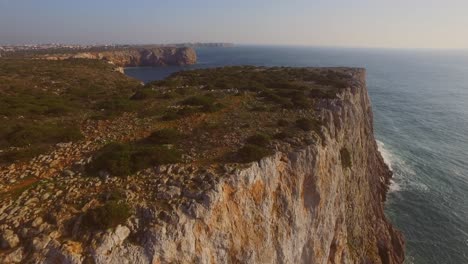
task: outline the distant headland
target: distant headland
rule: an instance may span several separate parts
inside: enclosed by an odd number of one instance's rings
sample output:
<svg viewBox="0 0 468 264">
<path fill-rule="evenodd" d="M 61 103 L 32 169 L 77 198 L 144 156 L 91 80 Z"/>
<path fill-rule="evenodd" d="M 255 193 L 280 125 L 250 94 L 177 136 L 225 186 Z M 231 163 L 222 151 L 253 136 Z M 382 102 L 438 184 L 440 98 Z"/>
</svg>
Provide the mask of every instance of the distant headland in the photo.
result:
<svg viewBox="0 0 468 264">
<path fill-rule="evenodd" d="M 162 44 L 140 45 L 85 45 L 51 44 L 15 45 L 4 46 L 0 46 L 0 56 L 9 57 L 18 57 L 36 59 L 58 60 L 73 59 L 93 59 L 104 60 L 119 67 L 154 66 L 181 65 L 189 65 L 197 63 L 197 56 L 195 48 L 204 47 L 230 47 L 235 44 L 229 43 L 181 43 L 179 44 Z"/>
</svg>

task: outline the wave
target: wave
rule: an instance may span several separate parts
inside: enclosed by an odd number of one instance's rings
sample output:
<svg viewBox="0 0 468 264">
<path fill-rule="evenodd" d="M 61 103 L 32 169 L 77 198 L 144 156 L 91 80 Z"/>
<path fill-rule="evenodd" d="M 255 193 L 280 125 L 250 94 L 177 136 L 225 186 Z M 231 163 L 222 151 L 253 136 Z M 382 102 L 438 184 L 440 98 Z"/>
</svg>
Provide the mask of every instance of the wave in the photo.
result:
<svg viewBox="0 0 468 264">
<path fill-rule="evenodd" d="M 385 144 L 381 141 L 377 140 L 378 149 L 385 162 L 392 172 L 394 172 L 395 156 L 389 151 L 385 148 Z M 400 184 L 396 183 L 394 179 L 390 180 L 389 192 L 397 192 L 401 190 Z"/>
<path fill-rule="evenodd" d="M 403 189 L 410 189 L 422 192 L 430 191 L 429 190 L 428 186 L 421 182 L 417 181 L 414 177 L 416 174 L 412 167 L 404 160 L 399 156 L 392 152 L 387 148 L 383 142 L 377 140 L 378 149 L 382 156 L 385 162 L 393 173 L 393 177 L 390 181 L 389 192 L 397 192 Z"/>
</svg>

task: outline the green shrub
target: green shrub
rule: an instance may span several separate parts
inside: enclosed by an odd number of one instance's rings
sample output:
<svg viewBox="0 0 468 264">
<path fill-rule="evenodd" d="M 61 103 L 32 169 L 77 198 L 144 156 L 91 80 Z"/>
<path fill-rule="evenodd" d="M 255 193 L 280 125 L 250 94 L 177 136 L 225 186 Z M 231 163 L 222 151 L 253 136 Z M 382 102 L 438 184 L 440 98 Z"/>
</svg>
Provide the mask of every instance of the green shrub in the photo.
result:
<svg viewBox="0 0 468 264">
<path fill-rule="evenodd" d="M 132 95 L 130 99 L 133 100 L 145 100 L 147 99 L 156 97 L 158 94 L 157 92 L 150 89 L 142 89 L 138 91 L 133 95 Z"/>
<path fill-rule="evenodd" d="M 166 113 L 161 119 L 164 121 L 171 121 L 186 117 L 187 117 L 196 113 L 200 112 L 200 109 L 198 108 L 189 107 L 185 107 L 173 112 L 175 111 L 171 111 L 167 112 Z"/>
<path fill-rule="evenodd" d="M 203 95 L 195 95 L 197 96 L 192 96 L 182 101 L 182 104 L 186 105 L 195 106 L 208 106 L 213 104 L 215 100 L 214 98 Z"/>
<path fill-rule="evenodd" d="M 124 112 L 128 112 L 132 111 L 136 109 L 138 105 L 134 101 L 130 100 L 127 98 L 114 98 L 106 100 L 105 100 L 98 103 L 96 106 L 98 110 L 104 109 L 107 113 L 109 115 L 114 115 L 119 114 Z"/>
<path fill-rule="evenodd" d="M 177 163 L 181 161 L 181 153 L 174 149 L 170 149 L 166 147 L 162 146 L 158 146 L 150 147 L 146 146 L 138 149 L 134 152 L 131 159 L 133 172 L 147 168 L 153 166 L 165 164 L 172 164 Z"/>
<path fill-rule="evenodd" d="M 133 170 L 131 162 L 131 159 L 133 152 L 130 145 L 126 144 L 116 143 L 110 143 L 99 150 L 94 156 L 94 158 L 91 163 L 88 164 L 86 169 L 90 174 L 98 175 L 100 171 L 106 171 L 112 175 L 117 176 L 125 176 L 131 174 Z"/>
<path fill-rule="evenodd" d="M 255 145 L 247 144 L 238 151 L 237 156 L 239 160 L 239 161 L 247 163 L 250 162 L 257 161 L 271 154 L 271 152 L 267 149 L 266 148 Z"/>
<path fill-rule="evenodd" d="M 125 176 L 130 175 L 140 170 L 153 166 L 180 162 L 181 155 L 178 151 L 162 146 L 150 146 L 139 143 L 129 143 L 125 144 L 119 143 L 110 143 L 95 153 L 94 158 L 86 167 L 86 171 L 93 176 L 98 176 L 100 171 L 105 171 L 114 176 Z"/>
<path fill-rule="evenodd" d="M 303 118 L 300 119 L 296 120 L 296 126 L 301 129 L 305 131 L 318 130 L 319 130 L 320 126 L 319 121 Z"/>
<path fill-rule="evenodd" d="M 53 144 L 63 142 L 68 142 L 75 141 L 83 139 L 81 132 L 78 127 L 73 126 L 69 126 L 61 124 L 45 124 L 41 125 L 19 125 L 13 128 L 13 130 L 5 137 L 9 145 L 19 147 L 37 144 Z"/>
<path fill-rule="evenodd" d="M 146 139 L 148 142 L 156 144 L 176 144 L 181 137 L 181 135 L 177 130 L 170 128 L 165 128 L 167 129 L 162 129 L 154 132 L 149 136 Z"/>
<path fill-rule="evenodd" d="M 347 148 L 343 147 L 340 151 L 341 162 L 344 169 L 345 168 L 350 168 L 352 165 L 352 161 L 351 156 Z"/>
<path fill-rule="evenodd" d="M 281 132 L 280 132 L 274 135 L 275 140 L 276 139 L 283 140 L 287 138 L 291 138 L 294 136 L 290 133 L 285 131 Z"/>
<path fill-rule="evenodd" d="M 303 97 L 299 98 L 296 98 L 292 99 L 292 107 L 295 108 L 307 108 L 311 107 L 311 103 L 307 98 Z"/>
<path fill-rule="evenodd" d="M 268 146 L 269 143 L 271 139 L 268 135 L 262 134 L 259 133 L 251 136 L 246 139 L 246 141 L 248 144 L 264 147 Z"/>
<path fill-rule="evenodd" d="M 83 217 L 82 224 L 87 228 L 93 230 L 105 230 L 109 228 L 113 228 L 121 224 L 124 224 L 131 214 L 131 211 L 129 205 L 123 202 L 112 200 L 107 202 L 103 205 L 99 207 L 89 210 L 85 213 Z"/>
<path fill-rule="evenodd" d="M 289 125 L 289 121 L 288 121 L 284 119 L 279 119 L 281 120 L 278 120 L 277 124 L 279 125 L 277 126 L 285 127 Z"/>
<path fill-rule="evenodd" d="M 265 106 L 261 105 L 257 105 L 253 107 L 250 110 L 254 112 L 264 112 L 268 110 L 269 109 Z"/>
<path fill-rule="evenodd" d="M 19 161 L 27 160 L 37 156 L 46 152 L 49 148 L 45 146 L 35 146 L 28 148 L 24 149 L 7 151 L 2 153 L 0 153 L 0 163 L 11 163 Z"/>
<path fill-rule="evenodd" d="M 215 112 L 223 108 L 223 105 L 219 103 L 215 103 L 215 98 L 209 96 L 203 95 L 196 95 L 188 98 L 181 102 L 183 105 L 192 106 L 196 106 L 201 107 L 200 111 L 205 112 Z"/>
<path fill-rule="evenodd" d="M 289 98 L 283 97 L 279 95 L 272 91 L 266 91 L 261 93 L 261 96 L 265 97 L 267 100 L 284 106 L 286 107 L 290 107 L 291 106 L 291 102 Z"/>
<path fill-rule="evenodd" d="M 124 199 L 125 199 L 126 195 L 125 194 L 125 190 L 118 188 L 116 189 L 112 189 L 102 193 L 102 200 L 107 201 L 105 202 L 112 201 L 120 201 Z"/>
<path fill-rule="evenodd" d="M 171 121 L 179 119 L 182 116 L 179 116 L 177 112 L 171 111 L 170 112 L 166 112 L 161 118 L 161 120 L 166 121 Z"/>
<path fill-rule="evenodd" d="M 204 105 L 201 110 L 203 111 L 202 112 L 210 113 L 215 112 L 221 110 L 224 106 L 222 104 L 218 103 L 212 103 L 214 104 Z"/>
</svg>

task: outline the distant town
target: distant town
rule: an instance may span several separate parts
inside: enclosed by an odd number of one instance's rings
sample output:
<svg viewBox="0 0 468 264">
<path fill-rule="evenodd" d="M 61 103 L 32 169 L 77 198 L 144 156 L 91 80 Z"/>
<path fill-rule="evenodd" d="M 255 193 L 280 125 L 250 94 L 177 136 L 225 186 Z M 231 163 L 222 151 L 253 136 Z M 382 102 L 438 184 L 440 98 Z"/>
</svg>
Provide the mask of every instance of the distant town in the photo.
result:
<svg viewBox="0 0 468 264">
<path fill-rule="evenodd" d="M 0 54 L 20 52 L 37 51 L 48 51 L 65 50 L 69 51 L 96 50 L 105 50 L 122 49 L 132 47 L 164 46 L 187 47 L 230 47 L 235 44 L 229 43 L 186 43 L 164 44 L 150 44 L 140 45 L 118 44 L 112 44 L 104 45 L 100 44 L 92 45 L 65 44 L 56 43 L 50 43 L 46 44 L 32 44 L 10 45 L 0 45 Z"/>
</svg>

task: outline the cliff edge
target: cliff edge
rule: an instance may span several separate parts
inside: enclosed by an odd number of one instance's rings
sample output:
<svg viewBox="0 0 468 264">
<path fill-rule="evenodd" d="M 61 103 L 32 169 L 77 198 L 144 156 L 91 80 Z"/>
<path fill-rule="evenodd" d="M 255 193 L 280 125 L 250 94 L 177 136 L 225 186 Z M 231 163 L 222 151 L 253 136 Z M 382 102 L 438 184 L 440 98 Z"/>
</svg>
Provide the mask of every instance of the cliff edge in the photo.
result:
<svg viewBox="0 0 468 264">
<path fill-rule="evenodd" d="M 190 47 L 152 47 L 144 48 L 136 47 L 132 48 L 118 49 L 106 51 L 93 51 L 81 52 L 74 54 L 50 54 L 37 56 L 35 57 L 50 60 L 81 59 L 92 59 L 103 60 L 120 67 L 154 66 L 183 65 L 189 65 L 197 63 L 197 55 L 195 50 Z"/>
<path fill-rule="evenodd" d="M 66 161 L 59 162 L 52 173 L 45 172 L 37 178 L 47 179 L 22 193 L 9 189 L 5 192 L 0 210 L 3 250 L 0 255 L 4 262 L 26 261 L 50 263 L 177 263 L 404 263 L 404 243 L 402 235 L 389 222 L 385 216 L 383 206 L 392 174 L 379 152 L 373 133 L 373 117 L 363 69 L 337 68 L 309 68 L 299 69 L 277 68 L 233 67 L 179 73 L 166 80 L 150 84 L 132 96 L 133 100 L 142 100 L 147 107 L 154 101 L 168 109 L 152 121 L 128 114 L 107 123 L 93 120 L 82 125 L 86 140 L 60 147 L 50 154 L 39 159 L 40 164 L 49 164 L 47 157 L 67 156 Z M 33 161 L 23 166 L 16 165 L 14 172 L 8 166 L 1 171 L 4 182 L 26 170 L 31 170 L 38 161 Z M 132 145 L 104 146 L 111 138 Z M 148 144 L 157 145 L 157 156 L 147 150 Z M 176 161 L 174 149 L 182 152 L 181 160 Z M 134 161 L 137 167 L 121 168 Z M 110 149 L 112 160 L 106 159 Z M 176 129 L 170 132 L 160 127 Z M 116 159 L 116 153 L 125 153 Z"/>
</svg>

